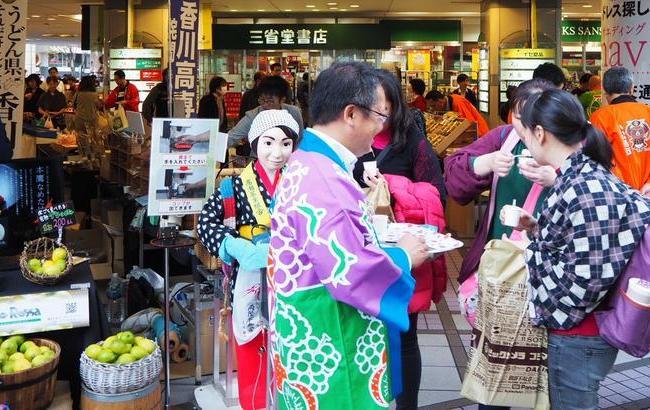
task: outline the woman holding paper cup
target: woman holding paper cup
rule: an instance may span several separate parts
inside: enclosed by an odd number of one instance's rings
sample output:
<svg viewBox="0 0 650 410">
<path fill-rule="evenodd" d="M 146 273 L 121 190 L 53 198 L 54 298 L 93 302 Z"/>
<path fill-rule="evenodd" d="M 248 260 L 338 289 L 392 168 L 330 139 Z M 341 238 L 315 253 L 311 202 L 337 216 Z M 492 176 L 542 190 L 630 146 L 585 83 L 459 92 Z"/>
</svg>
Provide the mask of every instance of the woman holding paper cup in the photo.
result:
<svg viewBox="0 0 650 410">
<path fill-rule="evenodd" d="M 252 122 L 248 137 L 253 151 L 258 159 L 247 166 L 240 176 L 225 180 L 205 204 L 199 218 L 197 230 L 201 242 L 213 256 L 218 257 L 225 263 L 235 267 L 233 274 L 236 278 L 233 293 L 232 313 L 236 352 L 239 365 L 238 383 L 240 404 L 243 409 L 265 408 L 266 382 L 266 335 L 261 331 L 260 286 L 260 269 L 265 268 L 268 260 L 269 232 L 271 220 L 269 208 L 283 168 L 294 149 L 300 126 L 286 110 L 267 110 L 259 113 Z"/>
<path fill-rule="evenodd" d="M 383 70 L 381 80 L 386 96 L 392 107 L 391 116 L 384 121 L 384 129 L 376 136 L 372 146 L 372 151 L 359 159 L 354 170 L 355 179 L 363 186 L 376 186 L 380 180 L 385 180 L 390 191 L 393 211 L 397 222 L 436 225 L 441 232 L 445 228 L 443 203 L 445 199 L 444 185 L 439 161 L 424 133 L 418 126 L 415 115 L 421 113 L 409 109 L 403 97 L 401 87 L 396 77 L 391 73 Z M 417 336 L 417 324 L 418 312 L 428 310 L 432 300 L 437 303 L 445 289 L 447 280 L 445 258 L 439 258 L 434 261 L 425 263 L 412 272 L 416 282 L 414 294 L 409 304 L 409 330 L 401 336 L 402 379 L 403 391 L 396 401 L 398 410 L 416 409 L 421 376 L 421 358 Z M 381 231 L 386 231 L 388 224 L 388 216 L 376 215 L 373 220 L 376 232 L 381 238 Z"/>
<path fill-rule="evenodd" d="M 533 324 L 549 328 L 548 361 L 549 387 L 552 408 L 575 409 L 598 409 L 598 386 L 612 367 L 618 351 L 602 339 L 593 313 L 616 283 L 650 222 L 650 202 L 611 173 L 612 149 L 605 137 L 588 122 L 578 101 L 568 93 L 560 90 L 547 90 L 529 98 L 521 108 L 518 130 L 536 162 L 557 169 L 558 179 L 550 190 L 538 219 L 519 208 L 520 219 L 517 229 L 526 230 L 531 238 L 523 242 L 530 282 Z M 504 209 L 501 216 L 504 220 L 513 209 Z"/>
</svg>

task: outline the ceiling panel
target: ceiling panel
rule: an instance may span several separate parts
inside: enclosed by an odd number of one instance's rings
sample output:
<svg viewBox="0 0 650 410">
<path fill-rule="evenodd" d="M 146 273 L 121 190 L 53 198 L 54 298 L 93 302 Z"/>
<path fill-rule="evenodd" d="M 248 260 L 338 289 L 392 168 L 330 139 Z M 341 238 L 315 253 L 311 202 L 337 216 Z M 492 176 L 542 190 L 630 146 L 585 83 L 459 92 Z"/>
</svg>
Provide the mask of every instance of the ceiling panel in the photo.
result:
<svg viewBox="0 0 650 410">
<path fill-rule="evenodd" d="M 418 19 L 440 17 L 449 18 L 478 17 L 480 13 L 480 0 L 425 1 L 420 0 L 272 0 L 213 0 L 213 11 L 220 16 L 229 15 L 240 17 L 262 17 L 266 15 L 280 16 L 288 18 L 299 16 L 303 18 L 309 15 L 340 17 L 385 17 Z M 53 42 L 53 38 L 58 40 L 71 40 L 80 42 L 80 22 L 70 16 L 80 14 L 82 0 L 28 0 L 28 10 L 27 35 L 30 41 Z M 600 0 L 565 0 L 563 4 L 563 14 L 568 18 L 599 18 Z M 84 0 L 82 4 L 104 4 L 101 0 Z M 57 37 L 61 35 L 71 35 L 72 37 Z M 337 3 L 330 6 L 326 3 Z M 357 8 L 349 7 L 357 4 Z"/>
</svg>

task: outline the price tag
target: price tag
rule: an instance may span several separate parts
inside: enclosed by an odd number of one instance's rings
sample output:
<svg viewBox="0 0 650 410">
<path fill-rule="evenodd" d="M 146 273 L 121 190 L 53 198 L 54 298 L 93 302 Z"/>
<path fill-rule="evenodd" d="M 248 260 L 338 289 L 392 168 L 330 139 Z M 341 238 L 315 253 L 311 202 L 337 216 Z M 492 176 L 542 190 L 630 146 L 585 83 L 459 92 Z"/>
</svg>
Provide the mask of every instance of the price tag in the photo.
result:
<svg viewBox="0 0 650 410">
<path fill-rule="evenodd" d="M 38 220 L 41 226 L 42 233 L 45 234 L 55 231 L 59 231 L 68 226 L 73 225 L 76 223 L 74 206 L 71 203 L 68 202 L 64 203 L 58 204 L 48 208 L 42 209 L 38 211 Z"/>
</svg>

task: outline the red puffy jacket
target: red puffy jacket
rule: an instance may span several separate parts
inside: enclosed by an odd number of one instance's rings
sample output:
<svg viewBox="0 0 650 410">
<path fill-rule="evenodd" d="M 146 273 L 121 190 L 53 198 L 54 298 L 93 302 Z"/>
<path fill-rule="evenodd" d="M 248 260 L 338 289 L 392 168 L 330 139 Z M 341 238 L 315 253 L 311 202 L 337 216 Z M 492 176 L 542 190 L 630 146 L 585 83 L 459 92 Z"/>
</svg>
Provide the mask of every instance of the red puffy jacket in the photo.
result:
<svg viewBox="0 0 650 410">
<path fill-rule="evenodd" d="M 438 190 L 431 183 L 421 182 L 413 182 L 406 177 L 394 175 L 383 175 L 388 183 L 389 189 L 394 202 L 393 210 L 397 222 L 434 225 L 438 227 L 439 232 L 444 232 L 446 226 L 443 207 Z M 441 256 L 435 260 L 424 264 L 414 270 L 413 275 L 416 281 L 414 293 L 409 305 L 409 313 L 419 312 L 429 310 L 431 301 L 438 303 L 446 288 L 447 282 L 447 272 L 445 258 Z"/>
</svg>

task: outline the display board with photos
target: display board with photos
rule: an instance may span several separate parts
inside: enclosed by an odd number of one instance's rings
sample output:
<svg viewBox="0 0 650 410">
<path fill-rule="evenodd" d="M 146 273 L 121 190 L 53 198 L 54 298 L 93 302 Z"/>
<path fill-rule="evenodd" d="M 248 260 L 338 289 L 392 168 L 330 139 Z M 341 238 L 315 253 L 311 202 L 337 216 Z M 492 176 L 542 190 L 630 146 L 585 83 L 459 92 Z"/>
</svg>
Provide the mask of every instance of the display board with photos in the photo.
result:
<svg viewBox="0 0 650 410">
<path fill-rule="evenodd" d="M 227 135 L 218 133 L 219 121 L 215 119 L 196 119 L 174 118 L 170 119 L 154 118 L 152 127 L 148 201 L 148 215 L 177 215 L 198 214 L 209 196 L 213 193 L 217 162 L 224 162 L 227 148 Z"/>
</svg>

